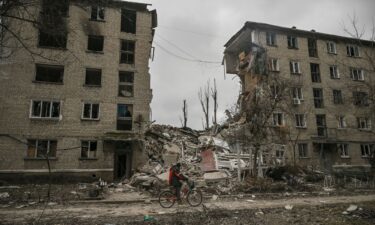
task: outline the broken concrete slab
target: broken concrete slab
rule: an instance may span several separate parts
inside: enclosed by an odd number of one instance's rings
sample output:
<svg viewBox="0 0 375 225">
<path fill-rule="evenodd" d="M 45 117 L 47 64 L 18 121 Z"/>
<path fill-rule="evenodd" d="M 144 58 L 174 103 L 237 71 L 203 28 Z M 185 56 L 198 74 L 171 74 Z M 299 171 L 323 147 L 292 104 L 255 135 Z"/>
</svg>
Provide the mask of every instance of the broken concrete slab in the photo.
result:
<svg viewBox="0 0 375 225">
<path fill-rule="evenodd" d="M 205 173 L 203 177 L 206 182 L 207 183 L 211 182 L 215 182 L 222 181 L 228 179 L 228 174 L 223 171 L 218 171 L 214 172 L 211 172 Z"/>
</svg>

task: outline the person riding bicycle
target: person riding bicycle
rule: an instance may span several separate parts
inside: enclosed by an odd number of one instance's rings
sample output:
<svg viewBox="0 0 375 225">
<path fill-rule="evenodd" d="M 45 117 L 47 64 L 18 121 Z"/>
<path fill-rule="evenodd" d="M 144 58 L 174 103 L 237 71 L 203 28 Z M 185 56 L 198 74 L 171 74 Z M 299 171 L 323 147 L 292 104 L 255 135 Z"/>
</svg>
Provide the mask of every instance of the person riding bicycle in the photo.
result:
<svg viewBox="0 0 375 225">
<path fill-rule="evenodd" d="M 182 174 L 181 175 L 180 169 L 181 171 L 181 165 L 180 163 L 176 163 L 178 164 L 172 166 L 169 171 L 169 185 L 174 187 L 175 191 L 175 194 L 177 198 L 178 203 L 179 202 L 181 201 L 181 197 L 180 195 L 182 184 L 181 180 L 186 181 L 188 181 L 188 178 Z"/>
</svg>

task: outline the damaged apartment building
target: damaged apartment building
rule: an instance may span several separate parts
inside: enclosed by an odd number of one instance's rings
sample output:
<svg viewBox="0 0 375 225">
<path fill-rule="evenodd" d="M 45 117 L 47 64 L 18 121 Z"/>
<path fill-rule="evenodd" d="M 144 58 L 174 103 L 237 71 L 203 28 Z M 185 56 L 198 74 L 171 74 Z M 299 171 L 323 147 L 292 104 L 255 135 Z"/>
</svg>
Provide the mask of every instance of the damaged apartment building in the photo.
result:
<svg viewBox="0 0 375 225">
<path fill-rule="evenodd" d="M 149 4 L 111 0 L 107 1 L 61 0 L 41 0 L 25 6 L 31 18 L 37 18 L 37 23 L 19 20 L 11 20 L 11 25 L 20 28 L 20 37 L 24 38 L 24 48 L 19 48 L 3 59 L 0 68 L 1 72 L 0 79 L 0 180 L 21 179 L 43 177 L 48 173 L 48 159 L 53 177 L 84 180 L 94 177 L 109 180 L 125 177 L 130 177 L 133 170 L 147 159 L 144 153 L 143 140 L 144 130 L 150 120 L 150 104 L 152 97 L 150 86 L 149 61 L 151 54 L 153 38 L 157 22 L 156 10 L 148 10 Z M 13 38 L 9 38 L 9 42 L 17 42 Z"/>
<path fill-rule="evenodd" d="M 374 42 L 352 38 L 310 31 L 300 30 L 295 27 L 289 28 L 254 22 L 248 22 L 225 44 L 224 61 L 227 73 L 239 76 L 242 84 L 242 96 L 250 92 L 255 92 L 262 81 L 261 77 L 271 76 L 284 79 L 288 85 L 288 90 L 289 99 L 285 106 L 274 110 L 270 117 L 270 125 L 277 129 L 288 131 L 290 137 L 276 143 L 285 147 L 270 153 L 278 157 L 285 157 L 288 163 L 296 162 L 298 165 L 317 168 L 327 173 L 345 171 L 349 173 L 358 173 L 365 174 L 371 171 L 371 164 L 370 160 L 373 156 L 375 140 L 374 117 L 374 96 L 375 86 L 374 61 L 375 55 Z M 277 86 L 273 97 L 277 96 Z M 290 112 L 284 112 L 285 107 Z"/>
</svg>

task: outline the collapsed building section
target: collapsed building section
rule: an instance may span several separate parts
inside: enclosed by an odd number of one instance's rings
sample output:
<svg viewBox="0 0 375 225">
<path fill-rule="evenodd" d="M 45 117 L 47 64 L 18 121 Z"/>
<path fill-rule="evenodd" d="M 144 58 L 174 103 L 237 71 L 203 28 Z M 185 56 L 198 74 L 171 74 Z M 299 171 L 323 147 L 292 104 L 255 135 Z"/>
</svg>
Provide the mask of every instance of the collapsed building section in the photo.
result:
<svg viewBox="0 0 375 225">
<path fill-rule="evenodd" d="M 242 84 L 242 92 L 239 98 L 240 112 L 237 120 L 246 125 L 249 131 L 247 135 L 250 146 L 265 146 L 269 143 L 282 144 L 284 151 L 276 150 L 266 151 L 270 156 L 281 157 L 289 164 L 299 165 L 320 170 L 327 174 L 336 173 L 357 176 L 374 176 L 374 127 L 371 123 L 374 119 L 374 101 L 368 96 L 373 94 L 375 86 L 373 77 L 375 76 L 373 61 L 375 54 L 373 41 L 362 40 L 315 32 L 315 30 L 308 31 L 254 22 L 246 22 L 244 26 L 225 44 L 224 61 L 226 73 L 238 75 Z"/>
</svg>

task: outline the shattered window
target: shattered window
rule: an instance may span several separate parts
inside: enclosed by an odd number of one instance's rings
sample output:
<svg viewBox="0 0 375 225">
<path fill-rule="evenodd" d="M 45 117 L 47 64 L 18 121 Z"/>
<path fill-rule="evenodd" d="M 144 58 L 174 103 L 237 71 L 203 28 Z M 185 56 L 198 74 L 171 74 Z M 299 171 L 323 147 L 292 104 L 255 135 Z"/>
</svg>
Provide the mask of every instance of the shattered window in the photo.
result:
<svg viewBox="0 0 375 225">
<path fill-rule="evenodd" d="M 134 41 L 122 40 L 121 42 L 120 63 L 123 64 L 134 64 L 135 52 L 135 43 Z"/>
<path fill-rule="evenodd" d="M 134 93 L 134 72 L 119 71 L 119 91 L 118 95 L 121 97 L 133 97 Z"/>
<path fill-rule="evenodd" d="M 368 93 L 359 91 L 354 91 L 353 94 L 353 101 L 354 105 L 359 106 L 369 106 L 369 97 Z"/>
<path fill-rule="evenodd" d="M 319 88 L 313 88 L 313 90 L 314 104 L 315 108 L 322 108 L 324 107 L 323 100 L 323 89 Z"/>
<path fill-rule="evenodd" d="M 67 42 L 67 33 L 65 32 L 53 32 L 44 30 L 39 30 L 39 41 L 38 43 L 39 47 L 43 47 L 62 48 L 66 48 Z"/>
<path fill-rule="evenodd" d="M 317 43 L 316 39 L 308 38 L 308 48 L 309 56 L 312 57 L 318 57 L 317 44 Z"/>
<path fill-rule="evenodd" d="M 104 41 L 104 37 L 102 36 L 89 35 L 88 38 L 88 45 L 87 49 L 90 51 L 102 52 L 103 50 Z"/>
<path fill-rule="evenodd" d="M 117 111 L 117 130 L 132 130 L 132 123 L 133 111 L 133 107 L 132 105 L 124 104 L 118 104 Z"/>
<path fill-rule="evenodd" d="M 54 83 L 63 83 L 64 70 L 64 66 L 48 65 L 46 65 L 36 64 L 36 74 L 35 81 L 45 82 Z"/>
<path fill-rule="evenodd" d="M 298 48 L 298 44 L 297 37 L 293 36 L 287 36 L 288 48 L 292 48 L 296 49 Z"/>
<path fill-rule="evenodd" d="M 305 128 L 306 126 L 306 118 L 305 114 L 295 114 L 296 126 L 297 127 L 301 128 Z"/>
<path fill-rule="evenodd" d="M 284 124 L 284 117 L 283 113 L 273 113 L 273 126 L 283 126 Z"/>
<path fill-rule="evenodd" d="M 337 54 L 336 47 L 336 43 L 331 41 L 329 42 L 327 42 L 327 52 L 331 54 Z"/>
<path fill-rule="evenodd" d="M 57 141 L 55 140 L 42 140 L 30 139 L 28 141 L 27 158 L 46 158 L 47 156 L 52 158 L 56 157 L 57 145 Z"/>
<path fill-rule="evenodd" d="M 69 0 L 43 0 L 42 5 L 42 10 L 43 14 L 65 17 L 68 16 L 69 8 Z"/>
<path fill-rule="evenodd" d="M 350 68 L 350 72 L 352 80 L 355 81 L 364 81 L 364 73 L 362 69 L 356 68 Z"/>
<path fill-rule="evenodd" d="M 101 69 L 97 69 L 87 68 L 86 70 L 85 85 L 94 86 L 101 86 L 101 79 L 102 71 Z"/>
<path fill-rule="evenodd" d="M 308 147 L 307 143 L 299 143 L 298 146 L 299 158 L 307 158 L 308 156 Z"/>
<path fill-rule="evenodd" d="M 69 0 L 43 0 L 42 4 L 41 21 L 39 32 L 39 38 L 38 42 L 39 46 L 40 47 L 66 48 L 67 40 L 66 17 L 68 16 L 69 6 Z"/>
<path fill-rule="evenodd" d="M 317 83 L 321 83 L 320 71 L 319 64 L 311 63 L 310 62 L 310 66 L 311 76 L 312 82 Z"/>
<path fill-rule="evenodd" d="M 338 144 L 337 147 L 339 153 L 342 159 L 343 158 L 348 158 L 350 157 L 349 154 L 348 144 Z"/>
<path fill-rule="evenodd" d="M 32 101 L 31 118 L 59 118 L 60 114 L 60 102 L 54 101 L 42 101 L 34 100 Z"/>
<path fill-rule="evenodd" d="M 267 45 L 272 46 L 276 46 L 276 34 L 271 32 L 267 32 L 266 35 L 266 41 Z"/>
<path fill-rule="evenodd" d="M 295 61 L 291 61 L 290 64 L 290 72 L 293 74 L 299 74 L 301 73 L 300 70 L 299 62 Z"/>
<path fill-rule="evenodd" d="M 367 117 L 358 117 L 357 119 L 358 127 L 359 129 L 363 129 L 367 130 L 371 129 L 371 119 Z"/>
<path fill-rule="evenodd" d="M 91 20 L 103 21 L 104 20 L 104 16 L 105 8 L 100 6 L 92 6 L 91 9 Z"/>
<path fill-rule="evenodd" d="M 99 118 L 99 104 L 97 103 L 84 103 L 83 106 L 82 119 L 91 120 L 98 120 Z"/>
<path fill-rule="evenodd" d="M 361 149 L 361 156 L 363 157 L 367 157 L 371 156 L 373 151 L 374 151 L 374 145 L 372 144 L 362 144 L 360 145 Z"/>
<path fill-rule="evenodd" d="M 339 79 L 340 77 L 338 69 L 336 65 L 332 65 L 328 68 L 330 68 L 330 75 L 331 79 Z"/>
<path fill-rule="evenodd" d="M 347 48 L 347 56 L 352 57 L 358 57 L 360 56 L 359 51 L 359 50 L 358 46 L 350 45 L 348 45 Z"/>
<path fill-rule="evenodd" d="M 97 148 L 97 141 L 81 141 L 81 158 L 84 159 L 96 158 Z"/>
<path fill-rule="evenodd" d="M 136 32 L 136 24 L 137 12 L 132 10 L 122 9 L 121 14 L 121 32 L 131 33 L 135 34 Z"/>
<path fill-rule="evenodd" d="M 343 104 L 343 102 L 342 91 L 340 90 L 333 90 L 333 100 L 334 104 Z"/>
</svg>

